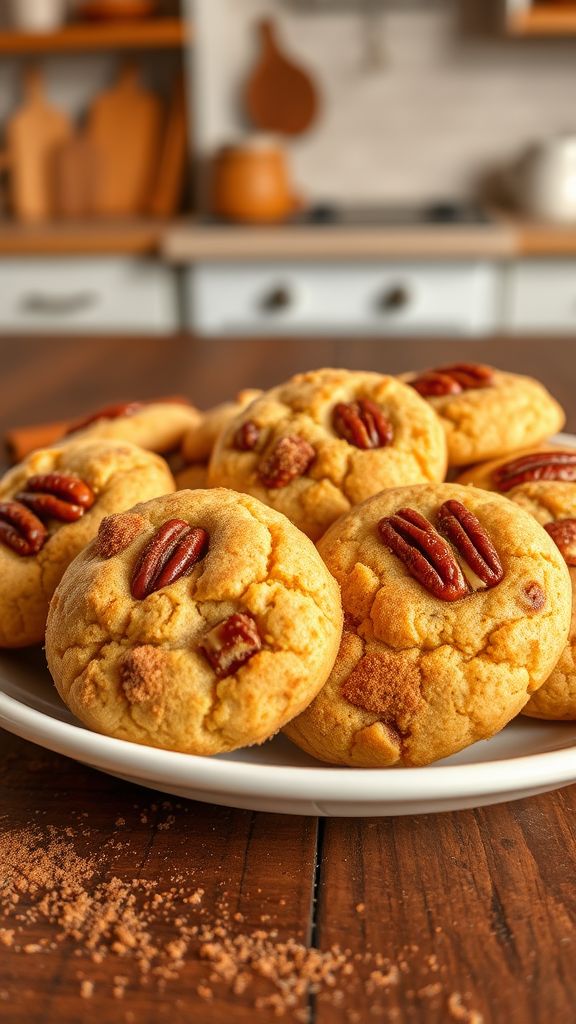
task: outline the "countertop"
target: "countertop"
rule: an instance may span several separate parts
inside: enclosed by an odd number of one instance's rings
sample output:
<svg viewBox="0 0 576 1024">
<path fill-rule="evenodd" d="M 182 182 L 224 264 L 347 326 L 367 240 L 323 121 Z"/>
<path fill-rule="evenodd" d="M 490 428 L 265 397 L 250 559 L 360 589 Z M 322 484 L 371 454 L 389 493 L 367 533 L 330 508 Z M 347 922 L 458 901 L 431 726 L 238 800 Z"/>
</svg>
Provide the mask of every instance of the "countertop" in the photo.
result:
<svg viewBox="0 0 576 1024">
<path fill-rule="evenodd" d="M 88 1021 L 187 1024 L 269 1024 L 278 1019 L 316 1024 L 453 1024 L 573 1024 L 576 993 L 573 952 L 576 941 L 576 786 L 516 803 L 454 813 L 390 819 L 316 819 L 246 812 L 170 798 L 125 783 L 1 733 L 0 893 L 16 897 L 10 917 L 0 921 L 0 1019 L 8 1024 L 83 1024 Z M 393 371 L 465 358 L 539 375 L 568 408 L 568 428 L 576 429 L 574 339 L 514 339 L 460 342 L 424 340 L 200 340 L 184 336 L 164 339 L 1 339 L 0 428 L 78 415 L 88 408 L 123 399 L 184 392 L 206 406 L 247 385 L 267 386 L 297 370 L 324 364 Z M 117 932 L 107 957 L 94 956 L 85 924 L 88 915 L 98 929 L 105 909 L 113 928 L 128 919 L 141 899 L 148 900 L 147 935 Z M 226 958 L 230 936 L 239 933 L 235 956 L 252 956 L 251 966 L 239 974 Z M 82 889 L 72 917 L 57 903 L 66 883 Z M 201 947 L 196 933 L 179 944 L 191 914 L 214 937 Z M 160 970 L 144 969 L 146 956 L 160 947 L 167 953 Z M 301 956 L 308 975 L 295 985 L 290 967 Z M 287 976 L 275 985 L 279 946 L 285 954 Z M 330 982 L 340 956 L 350 969 Z M 46 878 L 46 850 L 55 876 Z M 25 838 L 30 855 L 17 859 Z M 289 1008 L 279 992 L 295 997 Z"/>
</svg>

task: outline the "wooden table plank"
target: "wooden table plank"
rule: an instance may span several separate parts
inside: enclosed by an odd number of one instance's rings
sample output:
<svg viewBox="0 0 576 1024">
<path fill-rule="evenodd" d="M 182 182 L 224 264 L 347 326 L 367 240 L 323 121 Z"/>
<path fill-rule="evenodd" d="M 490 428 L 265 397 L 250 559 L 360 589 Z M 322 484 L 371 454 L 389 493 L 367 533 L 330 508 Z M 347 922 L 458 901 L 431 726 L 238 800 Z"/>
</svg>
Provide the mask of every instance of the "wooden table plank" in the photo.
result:
<svg viewBox="0 0 576 1024">
<path fill-rule="evenodd" d="M 183 966 L 161 952 L 157 963 L 175 968 L 173 980 L 142 973 L 130 948 L 125 955 L 108 950 L 101 963 L 94 963 L 83 939 L 57 939 L 63 927 L 50 921 L 40 909 L 46 888 L 34 892 L 25 886 L 15 907 L 8 907 L 6 894 L 21 877 L 32 877 L 38 857 L 23 858 L 13 866 L 5 854 L 8 834 L 20 845 L 27 830 L 35 830 L 34 842 L 44 852 L 51 843 L 65 844 L 60 860 L 66 864 L 73 850 L 84 862 L 96 855 L 95 875 L 84 883 L 87 897 L 102 895 L 105 883 L 115 877 L 128 884 L 135 878 L 154 884 L 158 894 L 182 889 L 169 909 L 149 926 L 154 944 L 165 950 L 168 943 L 182 939 L 181 919 L 207 927 L 222 918 L 225 933 L 278 932 L 278 943 L 292 937 L 300 942 L 308 939 L 315 864 L 316 828 L 315 819 L 246 812 L 171 798 L 122 782 L 2 733 L 0 747 L 0 928 L 0 1018 L 14 1024 L 72 1024 L 94 1020 L 151 1022 L 169 1019 L 172 1024 L 194 1020 L 216 1024 L 232 1022 L 268 1022 L 271 1010 L 266 1001 L 278 991 L 266 978 L 253 971 L 245 991 L 233 993 L 223 980 L 210 981 L 212 963 L 199 957 L 200 939 L 192 937 Z M 80 998 L 82 980 L 94 986 L 90 998 Z M 199 905 L 184 903 L 186 898 L 204 889 Z M 294 1008 L 305 1010 L 308 996 L 305 992 Z M 55 943 L 55 949 L 35 950 L 38 943 Z M 2 945 L 1 938 L 14 929 L 9 945 Z M 134 890 L 141 900 L 142 886 Z"/>
<path fill-rule="evenodd" d="M 363 955 L 369 949 L 385 954 L 393 968 L 372 992 L 360 985 L 346 995 L 339 1010 L 318 1000 L 317 1024 L 363 1024 L 371 1019 L 409 1024 L 442 1024 L 459 1020 L 469 1024 L 519 1024 L 573 1024 L 576 999 L 576 976 L 573 968 L 576 940 L 575 835 L 576 786 L 555 793 L 491 808 L 427 816 L 364 820 L 333 819 L 326 822 L 322 855 L 317 932 L 321 945 L 339 944 Z M 368 976 L 373 963 L 363 969 Z"/>
</svg>

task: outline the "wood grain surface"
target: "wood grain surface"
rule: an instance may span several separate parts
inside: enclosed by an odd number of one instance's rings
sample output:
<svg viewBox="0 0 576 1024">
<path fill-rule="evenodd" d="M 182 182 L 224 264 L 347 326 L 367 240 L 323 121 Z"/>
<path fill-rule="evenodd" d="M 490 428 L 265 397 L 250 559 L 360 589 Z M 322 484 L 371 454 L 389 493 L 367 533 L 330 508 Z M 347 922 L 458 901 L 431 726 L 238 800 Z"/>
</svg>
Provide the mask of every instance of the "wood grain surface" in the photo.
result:
<svg viewBox="0 0 576 1024">
<path fill-rule="evenodd" d="M 223 903 L 244 932 L 274 929 L 280 943 L 291 938 L 326 951 L 338 945 L 351 968 L 344 983 L 305 987 L 283 1019 L 318 1024 L 504 1024 L 574 1024 L 576 995 L 573 955 L 576 939 L 576 787 L 515 803 L 450 814 L 388 819 L 314 819 L 243 812 L 166 797 L 109 777 L 2 733 L 0 740 L 0 843 L 31 826 L 45 838 L 64 838 L 81 857 L 97 855 L 97 871 L 85 885 L 90 896 L 109 878 L 143 878 L 165 889 L 178 877 L 187 888 L 202 887 L 202 921 L 212 922 L 221 915 Z M 72 417 L 106 402 L 185 390 L 203 406 L 221 400 L 242 386 L 266 386 L 301 368 L 333 364 L 395 371 L 462 359 L 483 360 L 538 375 L 567 406 L 569 427 L 576 429 L 575 377 L 572 340 L 524 339 L 483 342 L 399 341 L 201 341 L 185 336 L 165 339 L 22 339 L 1 341 L 0 431 L 18 423 Z M 210 979 L 210 968 L 192 948 L 178 976 L 162 985 L 140 981 L 133 961 L 110 957 L 95 965 L 82 946 L 68 939 L 34 955 L 0 944 L 0 1020 L 9 1024 L 57 1024 L 183 1022 L 273 1024 L 278 1018 L 265 972 L 243 993 Z M 26 944 L 36 946 L 53 942 L 58 928 L 40 915 L 32 924 L 25 915 L 38 897 L 24 888 L 18 908 L 25 921 Z M 155 924 L 156 940 L 169 941 L 172 924 L 168 921 Z M 82 977 L 95 980 L 91 998 L 81 998 Z M 6 882 L 7 866 L 0 863 L 1 886 Z M 0 928 L 12 926 L 0 914 Z"/>
</svg>

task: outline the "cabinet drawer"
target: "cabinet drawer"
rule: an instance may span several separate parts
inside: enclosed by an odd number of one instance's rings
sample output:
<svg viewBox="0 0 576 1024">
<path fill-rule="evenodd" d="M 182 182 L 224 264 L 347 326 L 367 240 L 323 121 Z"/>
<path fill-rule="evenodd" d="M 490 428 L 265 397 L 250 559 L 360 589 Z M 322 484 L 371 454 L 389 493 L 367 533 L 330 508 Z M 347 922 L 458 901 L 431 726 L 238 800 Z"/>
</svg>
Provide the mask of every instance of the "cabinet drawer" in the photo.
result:
<svg viewBox="0 0 576 1024">
<path fill-rule="evenodd" d="M 512 332 L 539 332 L 543 330 L 572 333 L 576 333 L 576 260 L 527 260 L 515 264 L 509 268 L 505 304 L 505 327 Z"/>
<path fill-rule="evenodd" d="M 0 262 L 0 331 L 29 333 L 124 331 L 134 333 L 164 333 L 178 329 L 176 291 L 172 272 L 162 264 L 151 261 L 132 259 L 55 259 L 25 259 Z"/>
<path fill-rule="evenodd" d="M 439 333 L 457 335 L 484 333 L 493 329 L 495 311 L 496 269 L 491 264 L 478 262 L 454 263 L 384 263 L 324 264 L 316 263 L 219 263 L 199 265 L 189 269 L 186 288 L 188 326 L 201 333 L 218 334 L 272 333 L 277 334 L 305 333 L 422 334 Z"/>
</svg>

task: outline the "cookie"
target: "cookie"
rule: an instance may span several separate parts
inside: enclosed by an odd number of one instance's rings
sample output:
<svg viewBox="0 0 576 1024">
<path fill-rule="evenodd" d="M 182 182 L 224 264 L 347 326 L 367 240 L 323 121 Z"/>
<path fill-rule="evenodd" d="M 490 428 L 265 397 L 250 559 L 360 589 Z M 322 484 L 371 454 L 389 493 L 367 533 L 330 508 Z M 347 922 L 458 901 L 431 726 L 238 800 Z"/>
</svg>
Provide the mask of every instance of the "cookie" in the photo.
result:
<svg viewBox="0 0 576 1024">
<path fill-rule="evenodd" d="M 201 413 L 201 419 L 185 433 L 180 452 L 181 466 L 175 473 L 177 489 L 191 489 L 207 487 L 208 481 L 208 464 L 217 438 L 227 424 L 233 419 L 256 398 L 263 393 L 256 389 L 246 389 L 238 393 L 234 401 L 226 402 Z"/>
<path fill-rule="evenodd" d="M 0 480 L 0 574 L 3 582 L 0 592 L 0 647 L 21 647 L 42 642 L 50 599 L 66 568 L 87 543 L 94 538 L 103 519 L 136 503 L 174 490 L 173 478 L 163 458 L 125 442 L 99 441 L 80 441 L 35 451 Z"/>
<path fill-rule="evenodd" d="M 183 491 L 141 505 L 104 521 L 98 538 L 70 565 L 52 600 L 46 636 L 47 661 L 59 692 L 73 712 L 90 728 L 122 739 L 195 754 L 209 755 L 264 741 L 310 702 L 327 679 L 339 646 L 342 618 L 339 590 L 311 542 L 283 516 L 249 496 L 221 489 Z"/>
<path fill-rule="evenodd" d="M 576 449 L 563 446 L 546 446 L 533 451 L 526 451 L 511 459 L 498 460 L 475 467 L 460 477 L 461 481 L 490 490 L 498 490 L 534 516 L 556 543 L 568 566 L 572 585 L 573 605 L 576 610 Z M 557 664 L 546 681 L 529 700 L 522 713 L 531 717 L 556 720 L 576 720 L 576 613 L 573 614 L 568 641 Z"/>
<path fill-rule="evenodd" d="M 340 583 L 345 616 L 343 639 L 335 666 L 324 688 L 307 710 L 284 728 L 287 736 L 308 752 L 327 762 L 369 767 L 424 765 L 451 754 L 502 729 L 524 706 L 530 696 L 548 677 L 565 645 L 571 614 L 571 588 L 567 567 L 549 535 L 528 513 L 500 495 L 451 483 L 404 488 L 383 492 L 352 511 L 331 528 L 317 546 L 331 572 Z"/>
<path fill-rule="evenodd" d="M 566 418 L 561 407 L 540 382 L 529 377 L 508 373 L 480 364 L 454 364 L 432 370 L 402 374 L 400 379 L 409 384 L 428 401 L 438 416 L 446 434 L 449 465 L 458 467 L 510 454 L 523 448 L 537 445 L 561 429 Z"/>
<path fill-rule="evenodd" d="M 224 429 L 217 442 L 209 466 L 209 486 L 226 486 L 251 494 L 280 511 L 313 539 L 318 539 L 336 518 L 378 491 L 401 484 L 442 480 L 447 466 L 444 434 L 431 408 L 415 391 L 392 377 L 361 371 L 325 369 L 301 374 L 262 395 Z"/>
<path fill-rule="evenodd" d="M 101 409 L 72 425 L 63 441 L 85 439 L 125 440 L 148 450 L 163 454 L 173 452 L 179 448 L 186 433 L 201 422 L 201 414 L 196 408 L 186 402 L 133 402 L 114 405 Z"/>
</svg>

